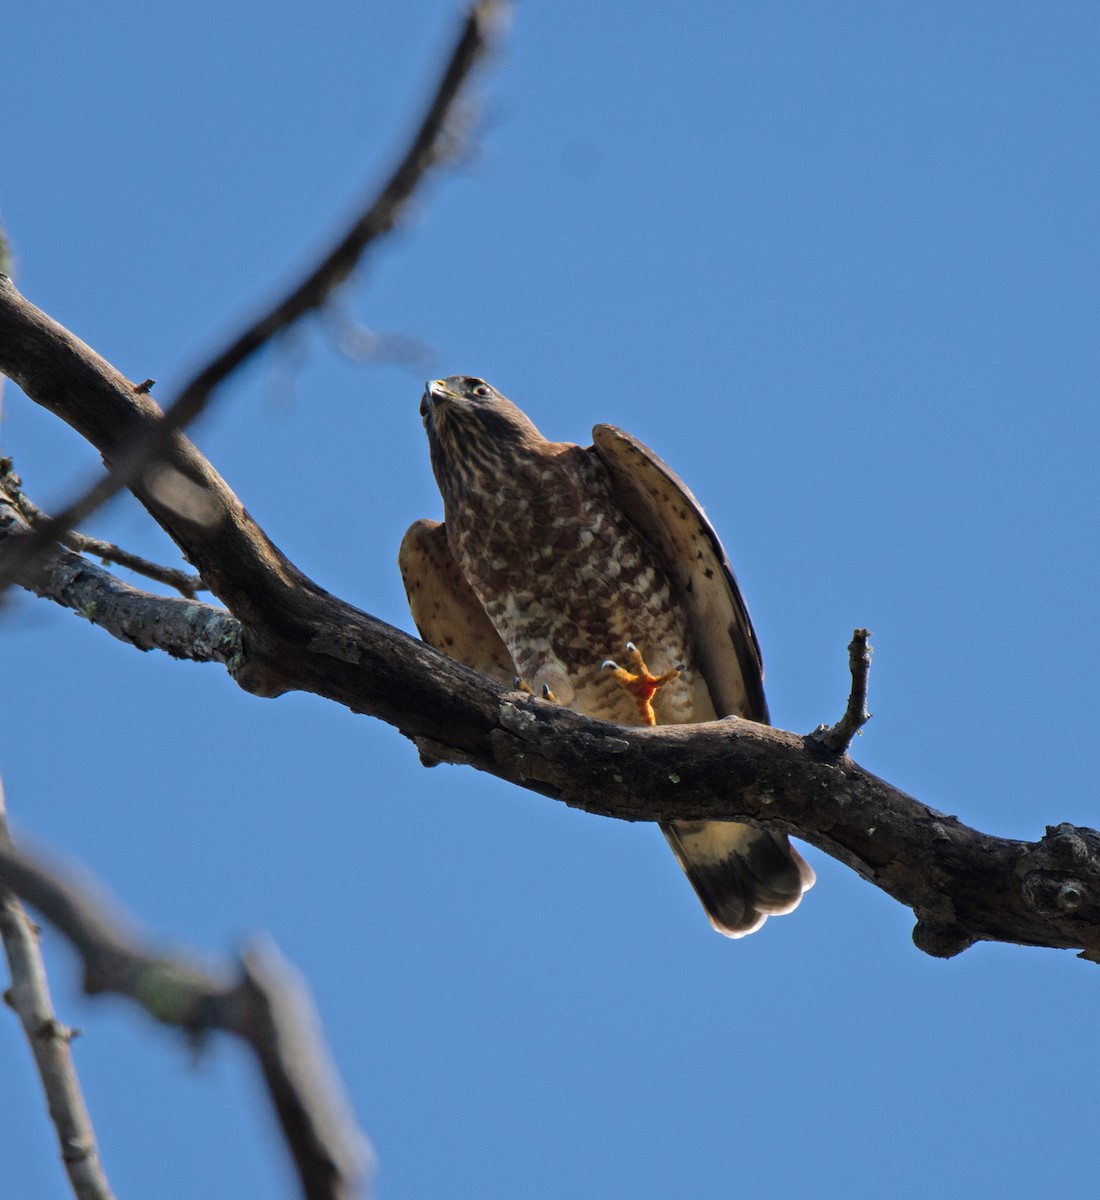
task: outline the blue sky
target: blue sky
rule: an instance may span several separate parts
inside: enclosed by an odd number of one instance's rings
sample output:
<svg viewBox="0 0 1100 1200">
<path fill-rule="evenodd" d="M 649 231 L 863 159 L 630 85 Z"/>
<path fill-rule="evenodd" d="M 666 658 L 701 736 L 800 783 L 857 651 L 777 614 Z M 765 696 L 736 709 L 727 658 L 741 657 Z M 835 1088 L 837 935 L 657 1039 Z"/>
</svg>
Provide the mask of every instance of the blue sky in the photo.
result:
<svg viewBox="0 0 1100 1200">
<path fill-rule="evenodd" d="M 247 367 L 193 435 L 276 543 L 323 587 L 409 630 L 395 555 L 405 527 L 440 512 L 416 407 L 426 374 L 478 373 L 522 405 L 548 436 L 583 441 L 598 420 L 621 424 L 656 449 L 699 495 L 728 547 L 762 641 L 774 722 L 800 732 L 838 716 L 847 694 L 846 643 L 857 624 L 873 630 L 872 722 L 854 749 L 859 762 L 925 801 L 991 833 L 1033 839 L 1057 821 L 1098 824 L 1094 776 L 1097 554 L 1100 9 L 1087 3 L 707 3 L 522 5 L 504 49 L 482 81 L 479 135 L 459 168 L 435 182 L 342 298 L 355 321 L 432 347 L 417 367 L 349 362 L 318 319 Z M 425 771 L 395 731 L 305 695 L 264 702 L 240 692 L 220 670 L 136 653 L 63 611 L 18 597 L 0 624 L 5 703 L 0 765 L 17 831 L 92 870 L 158 935 L 215 957 L 264 929 L 308 977 L 358 1114 L 377 1149 L 381 1200 L 443 1196 L 652 1198 L 699 1193 L 880 1197 L 1026 1196 L 1083 1190 L 1094 1178 L 1097 968 L 1058 952 L 985 945 L 942 963 L 911 947 L 912 915 L 813 849 L 819 883 L 798 912 L 735 944 L 712 934 L 656 830 L 595 819 L 457 767 Z M 0 214 L 16 248 L 20 289 L 136 381 L 152 375 L 162 398 L 326 242 L 402 146 L 457 22 L 450 3 L 152 6 L 121 1 L 110 6 L 22 5 L 6 15 Z M 45 933 L 59 1013 L 84 1031 L 75 1048 L 109 1173 L 119 1196 L 292 1195 L 244 1056 L 218 1043 L 194 1065 L 184 1044 L 114 1001 L 83 999 L 69 951 Z M 11 1195 L 46 1200 L 67 1194 L 24 1047 L 13 1019 L 0 1023 L 0 1159 Z M 40 506 L 57 506 L 92 474 L 95 453 L 7 386 L 0 438 Z M 92 530 L 165 560 L 173 548 L 131 500 L 100 515 Z"/>
</svg>

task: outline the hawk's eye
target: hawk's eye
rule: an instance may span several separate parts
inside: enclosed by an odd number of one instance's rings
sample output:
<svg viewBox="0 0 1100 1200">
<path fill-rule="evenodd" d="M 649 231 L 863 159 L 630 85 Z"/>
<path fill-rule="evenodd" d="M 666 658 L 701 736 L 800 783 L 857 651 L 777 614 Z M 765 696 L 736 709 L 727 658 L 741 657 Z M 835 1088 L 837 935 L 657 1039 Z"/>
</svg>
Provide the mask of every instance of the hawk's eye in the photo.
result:
<svg viewBox="0 0 1100 1200">
<path fill-rule="evenodd" d="M 478 397 L 485 398 L 490 395 L 490 390 L 485 384 L 479 384 L 472 389 L 472 394 Z"/>
</svg>

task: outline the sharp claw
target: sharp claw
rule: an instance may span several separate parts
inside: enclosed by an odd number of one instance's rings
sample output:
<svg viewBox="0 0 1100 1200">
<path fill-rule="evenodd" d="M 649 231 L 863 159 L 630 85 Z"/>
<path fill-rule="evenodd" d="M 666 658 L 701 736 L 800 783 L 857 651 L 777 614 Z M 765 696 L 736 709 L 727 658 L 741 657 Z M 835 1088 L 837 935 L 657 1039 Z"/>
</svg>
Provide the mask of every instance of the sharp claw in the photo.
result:
<svg viewBox="0 0 1100 1200">
<path fill-rule="evenodd" d="M 618 683 L 631 693 L 636 703 L 639 715 L 645 725 L 656 725 L 656 716 L 652 703 L 653 698 L 664 685 L 678 677 L 684 668 L 682 664 L 658 676 L 653 676 L 646 665 L 644 657 L 633 642 L 627 642 L 626 647 L 632 661 L 633 670 L 624 669 L 610 659 L 603 661 L 600 668 L 612 670 Z"/>
</svg>

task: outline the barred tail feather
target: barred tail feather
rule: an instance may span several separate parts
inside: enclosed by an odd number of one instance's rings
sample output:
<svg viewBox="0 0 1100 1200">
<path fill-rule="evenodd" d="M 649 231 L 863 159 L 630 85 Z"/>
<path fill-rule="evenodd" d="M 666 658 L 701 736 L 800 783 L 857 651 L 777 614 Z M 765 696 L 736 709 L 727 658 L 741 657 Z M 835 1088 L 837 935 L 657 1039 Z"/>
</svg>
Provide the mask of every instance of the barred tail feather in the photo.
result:
<svg viewBox="0 0 1100 1200">
<path fill-rule="evenodd" d="M 715 930 L 736 939 L 757 931 L 769 916 L 789 913 L 799 904 L 802 895 L 815 883 L 814 871 L 791 845 L 786 835 L 732 822 L 687 821 L 662 823 L 661 828 L 699 898 Z"/>
</svg>

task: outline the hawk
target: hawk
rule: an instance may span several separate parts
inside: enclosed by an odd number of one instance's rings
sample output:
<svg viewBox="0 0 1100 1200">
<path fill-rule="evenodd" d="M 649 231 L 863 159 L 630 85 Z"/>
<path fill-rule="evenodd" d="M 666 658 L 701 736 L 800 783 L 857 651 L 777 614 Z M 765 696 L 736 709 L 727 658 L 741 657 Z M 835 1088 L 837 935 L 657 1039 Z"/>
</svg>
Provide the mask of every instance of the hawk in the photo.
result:
<svg viewBox="0 0 1100 1200">
<path fill-rule="evenodd" d="M 446 520 L 414 522 L 401 542 L 399 564 L 414 621 L 425 641 L 478 671 L 529 690 L 591 717 L 631 725 L 700 722 L 732 715 L 767 723 L 760 649 L 746 607 L 719 540 L 690 491 L 662 461 L 639 441 L 612 425 L 595 426 L 592 447 L 546 440 L 523 412 L 479 377 L 454 376 L 428 382 L 420 407 Z M 715 929 L 733 939 L 755 932 L 770 915 L 790 912 L 814 881 L 814 873 L 784 835 L 732 822 L 672 821 L 660 825 Z"/>
</svg>

